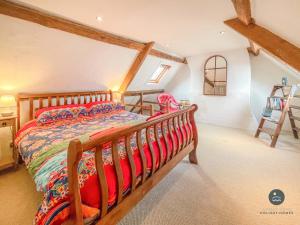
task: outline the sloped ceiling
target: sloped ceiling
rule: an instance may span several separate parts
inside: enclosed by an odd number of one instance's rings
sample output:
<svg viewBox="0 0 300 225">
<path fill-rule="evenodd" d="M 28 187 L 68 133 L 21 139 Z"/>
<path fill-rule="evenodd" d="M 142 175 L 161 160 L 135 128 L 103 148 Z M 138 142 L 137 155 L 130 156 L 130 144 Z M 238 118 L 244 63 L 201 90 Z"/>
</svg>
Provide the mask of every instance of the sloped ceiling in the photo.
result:
<svg viewBox="0 0 300 225">
<path fill-rule="evenodd" d="M 1 26 L 0 33 L 0 87 L 3 91 L 8 90 L 14 90 L 24 92 L 32 91 L 36 92 L 41 91 L 60 91 L 102 89 L 118 87 L 136 54 L 136 51 L 129 49 L 107 44 L 56 30 L 43 27 L 36 24 L 5 16 L 0 15 Z"/>
<path fill-rule="evenodd" d="M 300 25 L 299 21 L 300 5 L 300 0 L 252 0 L 252 14 L 255 19 L 256 23 L 268 29 L 274 33 L 287 40 L 300 48 Z"/>
<path fill-rule="evenodd" d="M 145 42 L 154 41 L 162 48 L 181 56 L 190 56 L 204 52 L 226 50 L 236 48 L 243 46 L 247 43 L 237 34 L 233 32 L 223 24 L 224 20 L 235 16 L 235 12 L 230 0 L 148 0 L 75 0 L 61 0 L 57 1 L 49 0 L 23 0 L 21 1 L 29 4 L 85 24 L 136 40 Z M 96 19 L 97 16 L 101 16 L 103 20 L 100 24 Z M 220 37 L 219 31 L 229 31 L 224 35 Z"/>
<path fill-rule="evenodd" d="M 0 15 L 0 92 L 62 91 L 102 89 L 110 88 L 117 89 L 125 76 L 137 53 L 133 50 L 99 42 L 60 31 L 43 27 L 36 24 Z M 248 46 L 248 41 L 241 36 L 224 25 L 222 21 L 236 16 L 234 9 L 230 0 L 171 0 L 91 0 L 87 1 L 81 0 L 62 0 L 58 1 L 48 0 L 23 0 L 26 4 L 43 9 L 67 18 L 107 31 L 144 42 L 156 41 L 156 47 L 181 56 L 188 56 L 211 52 L 221 52 L 229 49 L 242 48 Z M 295 44 L 299 46 L 300 26 L 297 19 L 300 11 L 300 0 L 252 0 L 253 15 L 258 23 L 266 27 Z M 166 63 L 166 61 L 155 57 L 149 56 L 129 88 L 129 90 L 156 88 L 163 88 L 185 65 L 167 61 L 173 67 L 159 85 L 148 85 L 147 81 L 160 63 Z M 100 15 L 104 20 L 99 23 L 95 17 Z M 219 31 L 225 31 L 225 35 L 220 35 Z"/>
<path fill-rule="evenodd" d="M 104 43 L 53 29 L 51 29 L 32 23 L 11 17 L 0 15 L 0 21 L 1 25 L 0 34 L 0 93 L 32 92 L 71 91 L 77 91 L 107 89 L 117 90 L 122 82 L 130 66 L 137 55 L 137 51 L 130 49 Z M 168 81 L 174 76 L 178 68 L 187 65 L 162 59 L 157 57 L 149 56 L 135 78 L 128 90 L 156 89 L 163 88 Z M 148 85 L 147 82 L 160 63 L 166 63 L 172 66 L 168 73 L 159 84 Z"/>
</svg>

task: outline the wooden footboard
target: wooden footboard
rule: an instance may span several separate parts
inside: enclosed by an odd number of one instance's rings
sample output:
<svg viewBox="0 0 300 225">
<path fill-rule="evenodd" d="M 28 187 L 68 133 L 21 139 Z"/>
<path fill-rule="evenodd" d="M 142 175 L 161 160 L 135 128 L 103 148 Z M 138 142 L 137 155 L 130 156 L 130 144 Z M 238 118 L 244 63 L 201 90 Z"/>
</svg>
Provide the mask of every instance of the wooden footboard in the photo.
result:
<svg viewBox="0 0 300 225">
<path fill-rule="evenodd" d="M 197 105 L 192 105 L 190 108 L 165 115 L 153 120 L 139 124 L 123 130 L 82 143 L 78 140 L 72 140 L 69 146 L 68 153 L 68 171 L 71 219 L 66 223 L 70 224 L 83 225 L 83 220 L 80 191 L 78 176 L 78 164 L 84 151 L 95 149 L 95 157 L 101 196 L 100 216 L 99 225 L 114 225 L 136 205 L 146 194 L 155 185 L 174 167 L 188 154 L 191 163 L 197 164 L 196 150 L 198 141 L 196 123 L 195 125 L 194 114 L 197 109 Z M 112 142 L 112 154 L 113 162 L 117 178 L 117 199 L 115 205 L 108 210 L 108 187 L 103 167 L 102 152 L 103 144 Z M 129 195 L 123 196 L 123 176 L 117 146 L 118 140 L 125 137 L 125 144 L 127 155 L 130 165 L 132 177 L 130 191 Z M 147 173 L 147 165 L 142 140 L 142 130 L 146 130 L 146 140 L 151 154 L 152 164 L 155 165 L 155 157 L 152 142 L 150 136 L 150 129 L 154 129 L 154 134 L 155 140 L 158 144 L 160 155 L 159 160 L 159 168 L 157 169 L 153 166 L 149 176 Z M 130 145 L 130 138 L 136 133 L 138 150 L 140 154 L 143 167 L 141 181 L 136 187 L 135 165 Z M 159 130 L 160 128 L 164 140 L 167 144 L 168 134 L 176 133 L 176 136 L 171 135 L 172 145 L 173 150 L 169 148 L 172 146 L 166 145 L 168 153 L 165 162 L 162 156 L 163 152 L 159 136 Z M 184 141 L 176 146 L 175 138 L 183 137 L 185 132 L 187 137 L 182 139 Z M 174 127 L 180 128 L 174 130 Z"/>
</svg>

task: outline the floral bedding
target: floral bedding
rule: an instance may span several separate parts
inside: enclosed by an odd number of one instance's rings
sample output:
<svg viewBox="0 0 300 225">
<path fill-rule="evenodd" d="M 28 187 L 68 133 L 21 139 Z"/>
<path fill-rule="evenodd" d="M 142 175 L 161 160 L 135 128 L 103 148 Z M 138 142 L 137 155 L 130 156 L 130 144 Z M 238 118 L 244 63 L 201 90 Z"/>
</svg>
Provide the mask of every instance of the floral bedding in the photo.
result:
<svg viewBox="0 0 300 225">
<path fill-rule="evenodd" d="M 83 142 L 112 131 L 146 121 L 147 117 L 142 115 L 128 112 L 119 108 L 108 113 L 102 113 L 84 117 L 62 120 L 47 124 L 40 124 L 35 120 L 28 123 L 18 132 L 16 141 L 20 154 L 35 182 L 37 190 L 44 193 L 44 197 L 42 202 L 35 217 L 35 224 L 60 224 L 69 217 L 67 162 L 67 150 L 69 143 L 72 139 L 77 138 Z M 84 153 L 78 168 L 84 217 L 86 223 L 89 223 L 91 218 L 95 219 L 99 213 L 99 209 L 101 196 L 99 192 L 99 187 L 95 165 L 94 150 L 92 149 Z M 104 169 L 108 184 L 109 190 L 109 207 L 114 204 L 116 198 L 117 182 L 116 176 L 113 165 L 111 151 L 111 146 L 109 143 L 104 146 L 103 153 Z M 131 178 L 129 162 L 128 161 L 123 138 L 119 139 L 118 148 L 124 180 L 124 194 L 129 190 Z M 139 178 L 142 172 L 142 166 L 140 156 L 136 146 L 136 138 L 132 136 L 131 145 L 136 166 L 136 177 Z M 145 131 L 142 135 L 143 146 L 147 160 L 147 167 L 150 171 L 152 167 L 151 155 L 148 147 L 145 141 Z M 160 140 L 163 147 L 163 155 L 166 159 L 167 152 L 166 144 L 172 146 L 170 135 L 168 138 L 169 143 L 165 143 L 160 132 Z M 156 157 L 156 167 L 158 166 L 159 158 L 158 160 L 159 152 L 157 144 L 152 137 L 153 141 L 153 145 Z M 182 141 L 183 136 L 180 136 L 179 140 L 176 139 L 176 144 Z"/>
</svg>

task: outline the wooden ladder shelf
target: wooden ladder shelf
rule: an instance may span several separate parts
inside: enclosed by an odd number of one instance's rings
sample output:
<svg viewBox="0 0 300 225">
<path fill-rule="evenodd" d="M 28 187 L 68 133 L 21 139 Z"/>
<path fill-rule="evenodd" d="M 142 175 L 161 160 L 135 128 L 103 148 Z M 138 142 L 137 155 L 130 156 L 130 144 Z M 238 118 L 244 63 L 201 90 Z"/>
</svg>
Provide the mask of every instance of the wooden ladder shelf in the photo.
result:
<svg viewBox="0 0 300 225">
<path fill-rule="evenodd" d="M 260 121 L 258 128 L 254 137 L 258 138 L 261 132 L 266 133 L 271 136 L 271 142 L 270 146 L 274 148 L 275 147 L 287 114 L 288 115 L 292 129 L 293 134 L 296 139 L 300 138 L 298 134 L 300 132 L 300 128 L 296 126 L 296 121 L 300 121 L 300 117 L 294 115 L 292 110 L 300 110 L 300 105 L 291 104 L 291 100 L 294 98 L 299 98 L 300 100 L 300 95 L 295 95 L 296 91 L 300 89 L 299 85 L 287 86 L 279 85 L 275 85 L 272 90 L 271 94 L 267 101 L 274 98 L 279 99 L 284 103 L 282 109 L 272 109 L 281 111 L 281 116 L 277 119 L 270 117 L 263 116 Z M 269 128 L 264 127 L 266 121 L 275 125 L 275 129 Z M 277 91 L 281 90 L 283 96 L 276 96 Z"/>
</svg>

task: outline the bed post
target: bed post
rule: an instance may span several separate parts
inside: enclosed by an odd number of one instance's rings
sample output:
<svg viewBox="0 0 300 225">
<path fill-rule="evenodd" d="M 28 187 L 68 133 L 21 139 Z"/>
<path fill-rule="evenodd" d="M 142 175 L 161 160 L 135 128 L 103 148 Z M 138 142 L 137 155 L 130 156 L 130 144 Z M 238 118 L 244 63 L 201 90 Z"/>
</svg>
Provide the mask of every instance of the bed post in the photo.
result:
<svg viewBox="0 0 300 225">
<path fill-rule="evenodd" d="M 20 122 L 20 98 L 18 94 L 17 96 L 17 131 L 20 130 L 20 125 L 21 127 Z"/>
<path fill-rule="evenodd" d="M 109 93 L 110 97 L 110 101 L 113 101 L 113 92 L 110 88 Z"/>
<path fill-rule="evenodd" d="M 82 211 L 81 202 L 80 188 L 78 174 L 78 165 L 80 160 L 82 156 L 83 150 L 80 140 L 76 139 L 70 142 L 68 150 L 67 158 L 68 176 L 70 204 L 70 218 L 67 222 L 66 224 L 84 225 L 83 224 L 83 215 Z"/>
<path fill-rule="evenodd" d="M 198 106 L 194 104 L 192 107 L 196 108 L 194 109 L 196 110 L 190 111 L 189 118 L 190 116 L 190 121 L 192 126 L 192 130 L 194 143 L 194 148 L 189 154 L 189 161 L 193 164 L 198 164 L 197 154 L 196 149 L 197 151 L 198 141 L 198 133 L 196 124 L 195 119 L 195 112 L 197 111 L 198 107 Z"/>
</svg>

